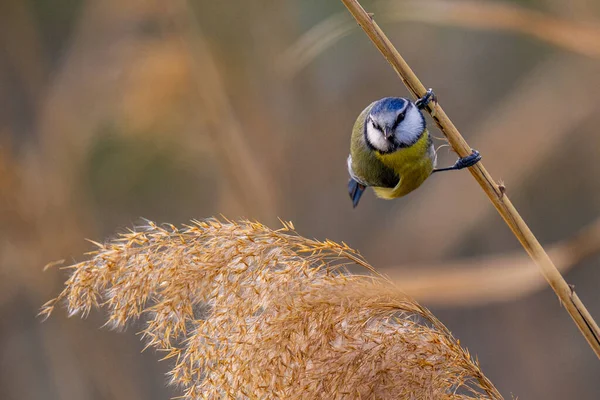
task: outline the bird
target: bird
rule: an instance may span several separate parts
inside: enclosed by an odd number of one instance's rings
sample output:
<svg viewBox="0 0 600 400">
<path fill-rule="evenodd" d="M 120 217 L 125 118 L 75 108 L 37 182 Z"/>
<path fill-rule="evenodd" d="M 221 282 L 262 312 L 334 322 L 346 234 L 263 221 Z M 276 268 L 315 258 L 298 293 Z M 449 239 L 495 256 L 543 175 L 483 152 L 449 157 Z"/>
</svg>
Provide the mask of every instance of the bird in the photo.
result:
<svg viewBox="0 0 600 400">
<path fill-rule="evenodd" d="M 373 102 L 360 113 L 353 127 L 351 138 L 350 154 L 347 159 L 347 165 L 350 178 L 348 185 L 348 190 L 354 208 L 357 206 L 363 193 L 367 187 L 372 187 L 377 196 L 384 199 L 395 199 L 406 195 L 419 187 L 428 177 L 437 172 L 463 169 L 474 165 L 482 159 L 480 153 L 476 150 L 466 157 L 459 158 L 453 166 L 445 168 L 437 168 L 437 157 L 435 148 L 422 111 L 431 101 L 437 101 L 435 93 L 430 88 L 423 97 L 414 102 L 404 97 L 387 97 Z"/>
</svg>

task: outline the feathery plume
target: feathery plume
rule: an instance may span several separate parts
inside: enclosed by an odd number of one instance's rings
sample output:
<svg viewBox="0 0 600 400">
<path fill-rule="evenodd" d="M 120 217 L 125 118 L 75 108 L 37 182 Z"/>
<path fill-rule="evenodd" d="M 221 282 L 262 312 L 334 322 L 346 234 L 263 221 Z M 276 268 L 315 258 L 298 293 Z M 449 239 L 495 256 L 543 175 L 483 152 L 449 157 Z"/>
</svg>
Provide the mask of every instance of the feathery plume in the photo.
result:
<svg viewBox="0 0 600 400">
<path fill-rule="evenodd" d="M 159 226 L 151 222 L 98 247 L 89 260 L 71 266 L 73 272 L 59 296 L 42 307 L 42 314 L 48 316 L 59 301 L 66 301 L 70 315 L 86 316 L 93 307 L 105 306 L 109 312 L 107 324 L 119 329 L 141 317 L 146 323 L 143 334 L 149 346 L 165 353 L 165 358 L 173 360 L 170 382 L 181 387 L 185 399 L 217 398 L 306 399 L 499 399 L 503 398 L 481 371 L 479 366 L 440 321 L 378 273 L 355 251 L 344 244 L 307 239 L 296 234 L 291 223 L 283 223 L 283 229 L 272 230 L 259 223 L 247 221 L 196 220 L 181 229 L 171 225 Z M 362 266 L 368 275 L 349 274 L 347 267 Z"/>
</svg>

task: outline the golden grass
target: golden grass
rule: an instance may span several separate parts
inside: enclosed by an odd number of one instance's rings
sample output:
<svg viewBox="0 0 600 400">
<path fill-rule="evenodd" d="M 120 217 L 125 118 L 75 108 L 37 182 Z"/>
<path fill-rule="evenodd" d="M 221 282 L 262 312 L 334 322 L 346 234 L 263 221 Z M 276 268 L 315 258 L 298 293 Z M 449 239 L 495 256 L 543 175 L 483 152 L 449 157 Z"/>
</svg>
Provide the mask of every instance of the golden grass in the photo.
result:
<svg viewBox="0 0 600 400">
<path fill-rule="evenodd" d="M 180 386 L 186 399 L 215 398 L 414 399 L 499 399 L 503 398 L 481 371 L 479 366 L 439 320 L 379 274 L 355 251 L 344 244 L 306 239 L 296 234 L 291 224 L 284 224 L 282 229 L 272 230 L 258 223 L 209 220 L 178 228 L 171 225 L 159 226 L 151 222 L 99 247 L 88 260 L 69 267 L 73 270 L 62 293 L 43 307 L 42 314 L 49 316 L 59 301 L 66 301 L 69 314 L 85 316 L 95 307 L 104 306 L 109 312 L 107 324 L 119 329 L 141 317 L 146 323 L 143 334 L 149 344 L 174 362 L 170 375 L 172 384 Z M 350 275 L 347 266 L 362 266 L 369 275 Z"/>
</svg>

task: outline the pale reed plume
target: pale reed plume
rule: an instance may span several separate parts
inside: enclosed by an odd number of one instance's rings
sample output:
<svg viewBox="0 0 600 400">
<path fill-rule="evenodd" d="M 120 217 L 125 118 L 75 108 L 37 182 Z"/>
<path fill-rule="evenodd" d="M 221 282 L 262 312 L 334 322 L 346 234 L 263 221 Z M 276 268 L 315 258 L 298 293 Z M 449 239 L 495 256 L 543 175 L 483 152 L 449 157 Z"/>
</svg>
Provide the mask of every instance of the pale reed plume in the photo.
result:
<svg viewBox="0 0 600 400">
<path fill-rule="evenodd" d="M 306 239 L 296 234 L 291 223 L 284 223 L 280 230 L 272 230 L 259 223 L 209 220 L 178 228 L 171 225 L 159 226 L 151 222 L 99 247 L 88 260 L 71 266 L 73 271 L 62 293 L 43 307 L 42 314 L 49 315 L 58 302 L 64 300 L 71 315 L 87 315 L 93 307 L 103 306 L 109 310 L 108 325 L 119 328 L 140 317 L 147 322 L 143 333 L 149 345 L 163 352 L 174 363 L 170 375 L 171 383 L 182 388 L 184 399 L 218 398 L 303 399 L 502 399 L 501 395 L 483 374 L 478 365 L 441 322 L 379 274 L 355 251 L 344 244 Z M 350 274 L 346 268 L 357 265 L 365 269 L 366 275 Z"/>
</svg>

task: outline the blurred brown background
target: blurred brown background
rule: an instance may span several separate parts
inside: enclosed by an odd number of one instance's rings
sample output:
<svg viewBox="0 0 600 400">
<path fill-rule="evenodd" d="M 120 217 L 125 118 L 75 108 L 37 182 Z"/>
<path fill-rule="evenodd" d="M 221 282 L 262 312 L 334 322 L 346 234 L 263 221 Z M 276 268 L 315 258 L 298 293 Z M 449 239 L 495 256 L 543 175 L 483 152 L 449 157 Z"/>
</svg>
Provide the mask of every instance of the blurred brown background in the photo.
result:
<svg viewBox="0 0 600 400">
<path fill-rule="evenodd" d="M 277 227 L 277 217 L 293 221 L 301 235 L 344 241 L 361 251 L 375 267 L 406 282 L 407 289 L 431 309 L 479 359 L 484 371 L 508 399 L 600 399 L 600 364 L 538 272 L 522 258 L 524 253 L 468 172 L 434 176 L 420 190 L 401 200 L 385 202 L 368 193 L 355 211 L 348 200 L 346 162 L 351 127 L 360 110 L 377 97 L 408 94 L 394 73 L 336 0 L 185 1 L 127 0 L 1 0 L 0 5 L 0 399 L 167 399 L 179 393 L 165 386 L 168 363 L 156 361 L 162 355 L 143 352 L 134 326 L 120 334 L 101 327 L 103 312 L 93 313 L 87 320 L 69 319 L 60 311 L 43 324 L 36 316 L 40 306 L 60 291 L 67 272 L 55 268 L 42 273 L 45 263 L 65 258 L 68 266 L 94 247 L 83 239 L 102 240 L 146 218 L 161 222 L 181 223 L 222 213 L 229 218 L 249 217 Z M 600 217 L 600 3 L 594 0 L 377 2 L 363 1 L 371 11 L 426 85 L 434 88 L 445 109 L 472 146 L 482 152 L 485 164 L 495 178 L 503 180 L 513 201 L 545 246 L 564 242 Z M 596 247 L 579 258 L 568 245 L 563 251 L 566 276 L 596 319 L 600 319 L 600 260 Z M 439 151 L 441 165 L 453 163 L 456 156 L 445 148 Z M 453 283 L 453 276 L 476 293 L 447 290 Z"/>
</svg>

